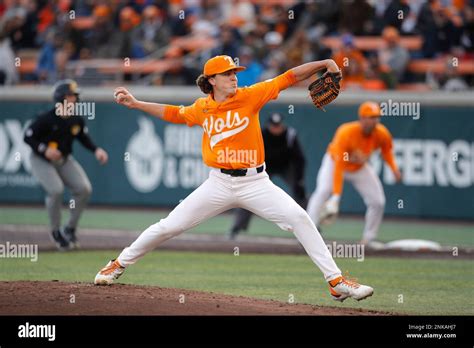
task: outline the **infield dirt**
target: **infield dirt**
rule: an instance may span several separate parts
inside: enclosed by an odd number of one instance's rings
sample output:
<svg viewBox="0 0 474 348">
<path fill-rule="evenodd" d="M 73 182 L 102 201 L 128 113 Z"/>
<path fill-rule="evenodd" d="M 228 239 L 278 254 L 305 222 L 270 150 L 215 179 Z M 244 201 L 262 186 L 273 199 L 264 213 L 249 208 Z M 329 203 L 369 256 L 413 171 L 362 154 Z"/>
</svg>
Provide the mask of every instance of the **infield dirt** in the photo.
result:
<svg viewBox="0 0 474 348">
<path fill-rule="evenodd" d="M 0 315 L 177 315 L 181 316 L 186 315 L 324 315 L 328 316 L 341 315 L 396 315 L 395 313 L 349 308 L 316 306 L 296 303 L 292 304 L 268 300 L 263 300 L 245 297 L 178 289 L 118 284 L 111 286 L 96 286 L 86 283 L 70 283 L 55 281 L 9 281 L 0 283 Z"/>
</svg>

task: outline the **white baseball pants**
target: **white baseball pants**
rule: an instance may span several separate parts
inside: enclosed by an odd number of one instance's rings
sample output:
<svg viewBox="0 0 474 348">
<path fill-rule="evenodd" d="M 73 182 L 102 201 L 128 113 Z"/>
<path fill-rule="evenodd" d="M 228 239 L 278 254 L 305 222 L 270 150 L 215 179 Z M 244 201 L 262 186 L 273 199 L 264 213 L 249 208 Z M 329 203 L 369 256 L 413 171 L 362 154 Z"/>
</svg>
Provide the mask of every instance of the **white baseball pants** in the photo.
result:
<svg viewBox="0 0 474 348">
<path fill-rule="evenodd" d="M 319 268 L 327 281 L 337 278 L 341 274 L 322 238 L 307 213 L 284 191 L 271 182 L 268 175 L 265 171 L 257 174 L 253 167 L 245 177 L 234 177 L 222 173 L 217 169 L 212 169 L 207 180 L 185 199 L 165 218 L 147 228 L 130 246 L 124 249 L 117 259 L 124 267 L 135 263 L 148 252 L 154 249 L 165 241 L 186 231 L 208 219 L 232 208 L 240 207 L 249 210 L 265 219 L 274 222 L 283 230 L 293 232 L 312 260 Z"/>
<path fill-rule="evenodd" d="M 371 166 L 366 163 L 360 170 L 353 172 L 344 172 L 344 178 L 350 182 L 362 197 L 367 209 L 365 216 L 365 227 L 363 233 L 363 240 L 371 241 L 376 238 L 383 216 L 385 204 L 385 197 L 382 185 L 379 178 Z M 328 200 L 332 193 L 333 185 L 334 162 L 330 155 L 326 153 L 324 157 L 317 177 L 316 188 L 309 200 L 307 210 L 308 213 L 315 225 L 319 224 L 319 216 L 324 203 Z"/>
</svg>

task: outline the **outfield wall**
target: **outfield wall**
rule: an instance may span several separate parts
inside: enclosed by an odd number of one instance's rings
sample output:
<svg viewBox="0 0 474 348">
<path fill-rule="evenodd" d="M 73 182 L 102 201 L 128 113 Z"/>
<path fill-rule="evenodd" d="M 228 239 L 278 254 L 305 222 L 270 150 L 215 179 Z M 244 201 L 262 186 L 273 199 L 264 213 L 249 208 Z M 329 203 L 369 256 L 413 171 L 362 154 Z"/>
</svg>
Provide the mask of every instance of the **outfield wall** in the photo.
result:
<svg viewBox="0 0 474 348">
<path fill-rule="evenodd" d="M 315 109 L 311 104 L 305 90 L 291 89 L 282 93 L 279 100 L 267 104 L 261 113 L 261 124 L 274 110 L 286 115 L 286 122 L 297 129 L 307 158 L 306 182 L 309 192 L 314 189 L 316 175 L 326 147 L 339 124 L 356 119 L 357 105 L 368 98 L 385 103 L 386 109 L 392 113 L 407 111 L 407 116 L 383 116 L 382 121 L 394 135 L 396 157 L 403 174 L 403 184 L 395 184 L 391 174 L 376 155 L 371 159 L 383 182 L 387 200 L 386 213 L 390 215 L 449 218 L 474 220 L 474 93 L 437 93 L 422 94 L 377 92 L 377 95 L 345 92 L 324 112 Z M 201 128 L 170 124 L 114 104 L 112 96 L 112 88 L 89 88 L 83 90 L 83 101 L 94 102 L 94 115 L 89 115 L 87 122 L 91 134 L 96 143 L 106 149 L 110 156 L 109 164 L 101 168 L 93 157 L 76 142 L 74 155 L 83 165 L 91 180 L 94 190 L 91 202 L 98 204 L 123 205 L 174 206 L 185 197 L 207 177 L 208 169 L 201 162 L 200 148 L 202 133 Z M 22 133 L 27 124 L 37 113 L 53 106 L 50 100 L 51 88 L 33 88 L 0 89 L 0 203 L 37 203 L 43 200 L 42 190 L 30 174 L 29 149 L 22 141 Z M 200 95 L 196 88 L 140 88 L 131 89 L 141 99 L 187 105 Z M 350 184 L 345 184 L 341 210 L 348 213 L 363 213 L 363 203 Z"/>
</svg>

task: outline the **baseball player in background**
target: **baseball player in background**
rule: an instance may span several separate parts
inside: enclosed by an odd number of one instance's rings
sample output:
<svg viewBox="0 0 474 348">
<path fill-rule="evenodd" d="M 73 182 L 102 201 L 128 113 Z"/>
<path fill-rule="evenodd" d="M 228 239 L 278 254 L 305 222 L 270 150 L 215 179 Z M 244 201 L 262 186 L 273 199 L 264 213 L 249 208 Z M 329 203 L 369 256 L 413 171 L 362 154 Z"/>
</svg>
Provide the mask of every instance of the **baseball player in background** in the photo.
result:
<svg viewBox="0 0 474 348">
<path fill-rule="evenodd" d="M 259 120 L 259 111 L 269 101 L 278 97 L 279 92 L 300 81 L 308 79 L 318 71 L 326 68 L 333 73 L 339 72 L 338 66 L 331 60 L 315 61 L 294 68 L 274 78 L 243 88 L 238 88 L 236 73 L 246 68 L 237 66 L 230 56 L 216 56 L 206 62 L 203 73 L 197 79 L 197 84 L 207 97 L 197 99 L 192 105 L 184 107 L 139 101 L 124 86 L 114 90 L 117 103 L 145 112 L 169 122 L 202 127 L 204 131 L 202 141 L 202 155 L 204 163 L 211 167 L 209 178 L 186 198 L 165 218 L 147 228 L 132 244 L 121 252 L 117 259 L 109 261 L 96 275 L 94 283 L 98 285 L 110 285 L 123 273 L 125 268 L 135 263 L 147 253 L 165 241 L 186 231 L 214 216 L 233 208 L 244 208 L 278 225 L 281 229 L 293 232 L 312 260 L 320 269 L 329 285 L 330 291 L 334 299 L 342 301 L 349 297 L 360 300 L 372 295 L 372 288 L 346 279 L 342 276 L 327 247 L 307 213 L 286 193 L 271 182 L 265 170 L 263 141 Z"/>
<path fill-rule="evenodd" d="M 307 212 L 317 226 L 334 220 L 338 213 L 344 178 L 351 182 L 362 197 L 367 207 L 365 218 L 365 226 L 361 243 L 369 245 L 377 236 L 384 212 L 385 202 L 385 197 L 382 185 L 379 178 L 368 162 L 373 150 L 381 149 L 381 156 L 390 167 L 398 183 L 401 179 L 401 174 L 396 164 L 392 149 L 392 137 L 387 128 L 380 123 L 381 110 L 378 104 L 374 102 L 368 101 L 361 104 L 358 111 L 359 120 L 343 124 L 339 126 L 324 156 L 317 177 L 316 188 L 308 203 Z"/>
<path fill-rule="evenodd" d="M 96 159 L 102 164 L 107 163 L 108 155 L 105 150 L 95 145 L 90 137 L 83 117 L 70 112 L 75 109 L 68 106 L 79 101 L 79 90 L 76 82 L 72 80 L 62 80 L 55 85 L 54 94 L 55 107 L 39 116 L 25 131 L 24 141 L 31 147 L 31 171 L 46 192 L 45 202 L 49 217 L 52 233 L 52 237 L 59 250 L 66 250 L 78 247 L 76 232 L 78 222 L 92 191 L 90 182 L 84 170 L 72 155 L 72 147 L 74 139 L 79 140 L 83 146 L 95 154 Z M 71 191 L 74 203 L 70 205 L 70 217 L 68 223 L 61 228 L 61 214 L 64 186 L 68 187 Z"/>
<path fill-rule="evenodd" d="M 290 187 L 294 198 L 301 207 L 306 208 L 307 201 L 306 196 L 304 182 L 305 158 L 295 129 L 284 124 L 282 116 L 278 113 L 273 113 L 262 132 L 264 142 L 266 171 L 271 179 L 275 175 L 281 176 Z M 253 214 L 247 210 L 239 208 L 235 212 L 233 224 L 228 235 L 231 240 L 235 239 L 241 230 L 247 230 L 249 224 Z"/>
</svg>

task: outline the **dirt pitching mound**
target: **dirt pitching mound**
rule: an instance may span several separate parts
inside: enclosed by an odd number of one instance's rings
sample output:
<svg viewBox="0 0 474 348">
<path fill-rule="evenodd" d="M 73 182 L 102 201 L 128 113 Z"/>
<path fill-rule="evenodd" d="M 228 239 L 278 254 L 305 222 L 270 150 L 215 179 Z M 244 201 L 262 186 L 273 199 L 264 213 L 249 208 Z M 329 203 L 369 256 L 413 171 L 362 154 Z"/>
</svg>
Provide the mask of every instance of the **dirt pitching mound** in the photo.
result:
<svg viewBox="0 0 474 348">
<path fill-rule="evenodd" d="M 163 288 L 157 287 L 116 284 L 112 286 L 96 286 L 86 283 L 69 283 L 54 281 L 10 281 L 0 283 L 0 315 L 394 315 L 391 313 L 351 308 L 345 307 L 350 305 L 348 299 L 344 307 L 328 307 L 299 304 L 289 304 L 277 301 L 265 300 L 180 289 Z"/>
</svg>

